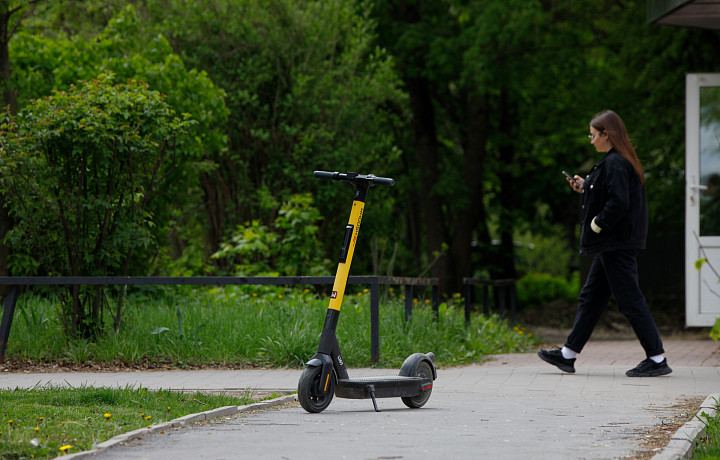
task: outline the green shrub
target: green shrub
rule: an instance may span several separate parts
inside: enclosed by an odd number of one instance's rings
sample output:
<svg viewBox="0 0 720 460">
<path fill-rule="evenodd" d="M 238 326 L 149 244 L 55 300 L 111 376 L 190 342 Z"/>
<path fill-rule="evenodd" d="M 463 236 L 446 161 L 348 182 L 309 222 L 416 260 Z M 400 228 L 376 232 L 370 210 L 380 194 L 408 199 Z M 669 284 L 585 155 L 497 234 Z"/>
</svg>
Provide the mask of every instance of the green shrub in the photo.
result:
<svg viewBox="0 0 720 460">
<path fill-rule="evenodd" d="M 539 306 L 555 300 L 559 299 L 572 301 L 576 299 L 579 293 L 579 273 L 574 271 L 569 280 L 562 277 L 541 273 L 534 273 L 523 276 L 517 283 L 517 291 L 518 305 L 523 308 Z"/>
<path fill-rule="evenodd" d="M 288 276 L 304 275 L 311 276 L 327 275 L 330 273 L 328 260 L 324 259 L 318 235 L 318 223 L 321 219 L 320 213 L 313 205 L 313 200 L 310 194 L 296 194 L 281 206 L 272 227 L 261 224 L 257 219 L 238 226 L 230 241 L 222 243 L 219 251 L 214 254 L 213 258 L 224 261 L 225 265 L 231 265 L 231 273 L 246 276 L 266 275 L 273 276 L 281 275 Z"/>
<path fill-rule="evenodd" d="M 526 274 L 537 273 L 543 273 L 558 277 L 566 278 L 570 276 L 574 265 L 577 264 L 577 253 L 575 249 L 570 247 L 561 226 L 554 226 L 550 231 L 549 235 L 538 234 L 530 231 L 518 232 L 514 237 L 516 244 L 515 252 L 516 260 L 516 268 L 521 276 Z"/>
<path fill-rule="evenodd" d="M 175 149 L 178 139 L 182 139 L 194 123 L 187 114 L 176 114 L 161 94 L 138 82 L 116 83 L 114 74 L 104 74 L 91 81 L 82 82 L 66 91 L 56 91 L 49 97 L 34 100 L 16 116 L 4 115 L 0 121 L 0 165 L 1 189 L 14 225 L 6 237 L 15 258 L 10 261 L 14 274 L 64 276 L 92 276 L 125 275 L 144 271 L 152 257 L 160 231 L 166 224 L 153 210 L 154 203 L 173 203 L 168 184 L 180 180 L 178 175 L 196 160 Z M 72 337 L 94 338 L 103 328 L 102 316 L 106 305 L 102 287 L 72 287 L 65 289 L 62 318 L 65 332 Z M 36 269 L 41 273 L 22 273 L 27 268 Z M 116 326 L 122 311 L 117 307 Z"/>
</svg>

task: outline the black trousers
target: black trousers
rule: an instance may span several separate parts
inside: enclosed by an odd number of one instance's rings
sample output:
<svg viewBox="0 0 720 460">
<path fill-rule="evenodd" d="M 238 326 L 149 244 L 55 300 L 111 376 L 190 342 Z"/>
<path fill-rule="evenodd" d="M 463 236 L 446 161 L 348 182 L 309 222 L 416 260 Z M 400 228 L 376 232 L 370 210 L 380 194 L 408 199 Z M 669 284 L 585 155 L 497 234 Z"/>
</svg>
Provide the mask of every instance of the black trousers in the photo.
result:
<svg viewBox="0 0 720 460">
<path fill-rule="evenodd" d="M 585 284 L 580 293 L 580 305 L 577 312 L 574 325 L 565 345 L 568 348 L 578 353 L 583 349 L 606 308 L 611 296 L 614 297 L 619 309 L 628 319 L 647 356 L 648 357 L 663 354 L 664 350 L 659 333 L 647 303 L 639 287 L 637 265 L 637 250 L 606 251 L 595 255 Z"/>
</svg>

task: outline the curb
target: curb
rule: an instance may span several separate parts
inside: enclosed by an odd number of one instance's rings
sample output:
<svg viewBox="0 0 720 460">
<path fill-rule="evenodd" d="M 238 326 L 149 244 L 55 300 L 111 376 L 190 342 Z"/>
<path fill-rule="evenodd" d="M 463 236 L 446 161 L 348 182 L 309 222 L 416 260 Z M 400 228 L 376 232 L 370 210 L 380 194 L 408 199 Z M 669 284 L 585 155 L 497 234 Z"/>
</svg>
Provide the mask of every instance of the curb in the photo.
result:
<svg viewBox="0 0 720 460">
<path fill-rule="evenodd" d="M 108 440 L 96 445 L 93 449 L 59 457 L 56 459 L 78 459 L 95 455 L 112 446 L 148 435 L 163 432 L 172 428 L 183 427 L 198 422 L 245 412 L 264 409 L 280 405 L 289 402 L 297 400 L 297 394 L 292 394 L 269 400 L 241 406 L 226 406 L 194 414 L 190 414 L 170 421 L 142 428 L 118 435 Z"/>
<path fill-rule="evenodd" d="M 705 425 L 700 418 L 701 414 L 706 414 L 711 417 L 715 416 L 717 412 L 716 408 L 720 400 L 720 394 L 712 394 L 705 399 L 695 417 L 691 420 L 683 425 L 671 438 L 668 444 L 663 451 L 652 457 L 653 460 L 675 460 L 692 457 L 692 450 L 696 443 L 696 439 L 704 433 Z"/>
</svg>

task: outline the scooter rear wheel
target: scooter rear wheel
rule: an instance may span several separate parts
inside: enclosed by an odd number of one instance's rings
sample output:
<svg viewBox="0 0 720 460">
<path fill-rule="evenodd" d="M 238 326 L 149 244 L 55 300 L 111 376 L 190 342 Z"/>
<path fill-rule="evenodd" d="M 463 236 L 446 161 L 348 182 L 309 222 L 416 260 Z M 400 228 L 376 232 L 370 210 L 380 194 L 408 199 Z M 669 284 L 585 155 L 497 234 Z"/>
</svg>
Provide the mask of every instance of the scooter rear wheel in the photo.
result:
<svg viewBox="0 0 720 460">
<path fill-rule="evenodd" d="M 298 400 L 303 408 L 308 412 L 313 413 L 319 413 L 326 409 L 329 405 L 334 395 L 335 387 L 335 379 L 331 376 L 328 383 L 328 391 L 323 393 L 322 389 L 321 378 L 322 366 L 308 366 L 304 371 L 300 378 L 298 385 Z"/>
<path fill-rule="evenodd" d="M 413 397 L 402 397 L 401 399 L 406 406 L 410 408 L 419 408 L 425 405 L 431 395 L 432 389 L 422 392 L 418 395 Z M 431 381 L 433 380 L 433 374 L 430 366 L 427 362 L 423 361 L 418 364 L 414 377 L 418 377 L 425 378 Z"/>
</svg>

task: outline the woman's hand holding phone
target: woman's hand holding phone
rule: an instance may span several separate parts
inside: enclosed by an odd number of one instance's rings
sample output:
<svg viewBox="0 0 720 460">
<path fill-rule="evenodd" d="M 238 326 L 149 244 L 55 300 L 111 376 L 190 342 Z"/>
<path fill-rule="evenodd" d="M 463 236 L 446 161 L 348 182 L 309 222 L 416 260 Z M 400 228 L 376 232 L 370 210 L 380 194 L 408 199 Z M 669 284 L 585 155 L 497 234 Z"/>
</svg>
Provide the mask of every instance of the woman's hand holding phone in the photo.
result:
<svg viewBox="0 0 720 460">
<path fill-rule="evenodd" d="M 579 192 L 577 193 L 582 193 L 582 189 L 583 187 L 584 181 L 581 177 L 576 175 L 573 177 L 569 175 L 566 171 L 562 171 L 563 174 L 566 178 L 570 184 L 574 191 Z"/>
</svg>

